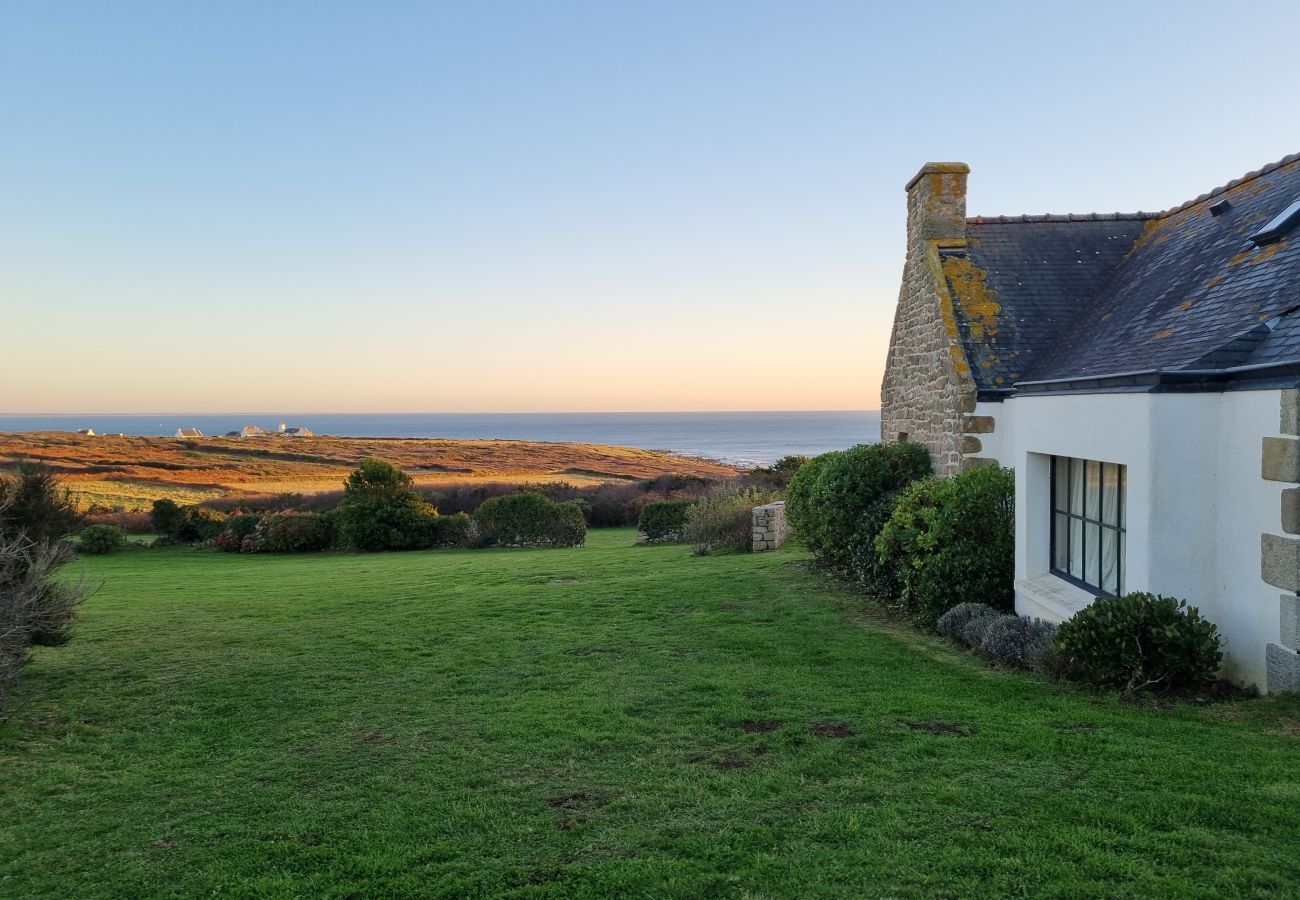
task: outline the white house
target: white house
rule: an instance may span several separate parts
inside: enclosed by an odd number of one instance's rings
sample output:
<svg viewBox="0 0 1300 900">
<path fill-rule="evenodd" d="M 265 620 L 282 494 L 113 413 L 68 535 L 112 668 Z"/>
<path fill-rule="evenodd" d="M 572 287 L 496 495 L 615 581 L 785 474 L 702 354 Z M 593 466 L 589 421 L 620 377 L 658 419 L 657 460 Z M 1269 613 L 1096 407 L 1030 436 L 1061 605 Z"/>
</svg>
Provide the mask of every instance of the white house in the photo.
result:
<svg viewBox="0 0 1300 900">
<path fill-rule="evenodd" d="M 204 436 L 200 429 L 192 427 L 182 427 L 177 429 L 175 437 L 180 438 L 200 438 Z"/>
<path fill-rule="evenodd" d="M 266 433 L 261 427 L 253 424 L 243 426 L 240 436 L 245 437 L 255 437 L 264 436 Z"/>
<path fill-rule="evenodd" d="M 1021 613 L 1061 621 L 1102 595 L 1142 590 L 1185 598 L 1218 626 L 1225 640 L 1225 676 L 1275 692 L 1300 688 L 1300 396 L 1300 159 L 1298 153 L 1163 213 L 965 217 L 967 165 L 928 163 L 908 184 L 908 251 L 882 393 L 882 440 L 917 439 L 928 447 L 940 474 L 993 463 L 1016 468 L 1016 608 Z"/>
</svg>

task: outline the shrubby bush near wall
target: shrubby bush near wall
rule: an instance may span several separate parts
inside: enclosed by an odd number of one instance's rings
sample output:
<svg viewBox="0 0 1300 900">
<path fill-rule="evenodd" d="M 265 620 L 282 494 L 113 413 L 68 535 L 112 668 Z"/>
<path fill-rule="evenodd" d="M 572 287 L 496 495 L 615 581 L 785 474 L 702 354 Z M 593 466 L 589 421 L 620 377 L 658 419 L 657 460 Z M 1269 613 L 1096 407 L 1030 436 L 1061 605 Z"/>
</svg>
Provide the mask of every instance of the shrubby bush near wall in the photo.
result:
<svg viewBox="0 0 1300 900">
<path fill-rule="evenodd" d="M 745 487 L 732 483 L 726 483 L 693 503 L 687 510 L 687 520 L 683 536 L 693 547 L 695 554 L 701 555 L 720 550 L 748 550 L 752 546 L 753 508 L 767 503 L 774 499 L 774 493 L 755 487 Z"/>
<path fill-rule="evenodd" d="M 893 511 L 874 541 L 879 563 L 893 572 L 898 584 L 898 603 L 927 623 L 934 623 L 941 615 L 963 601 L 974 599 L 1008 612 L 1014 608 L 1014 473 L 1009 469 L 990 467 L 967 470 L 945 479 L 932 478 L 915 483 L 900 495 Z"/>
<path fill-rule="evenodd" d="M 788 483 L 786 520 L 813 554 L 818 564 L 837 574 L 861 582 L 875 595 L 886 599 L 896 591 L 890 567 L 879 561 L 873 542 L 892 511 L 899 492 L 914 481 L 932 474 L 927 451 L 919 443 L 901 443 L 860 445 L 850 449 L 823 454 L 803 463 Z"/>
</svg>

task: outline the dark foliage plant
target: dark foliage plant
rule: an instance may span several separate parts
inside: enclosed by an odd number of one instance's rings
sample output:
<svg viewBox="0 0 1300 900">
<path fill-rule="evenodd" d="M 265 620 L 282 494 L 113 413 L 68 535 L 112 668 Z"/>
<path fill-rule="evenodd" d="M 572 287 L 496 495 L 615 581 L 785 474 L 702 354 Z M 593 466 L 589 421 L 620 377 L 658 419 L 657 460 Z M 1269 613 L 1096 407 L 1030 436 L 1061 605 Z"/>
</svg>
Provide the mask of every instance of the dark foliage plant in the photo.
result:
<svg viewBox="0 0 1300 900">
<path fill-rule="evenodd" d="M 366 458 L 345 482 L 343 498 L 336 510 L 339 539 L 345 544 L 361 551 L 402 550 L 424 548 L 431 545 L 431 521 L 436 515 L 436 509 L 413 489 L 410 476 L 385 461 Z"/>
<path fill-rule="evenodd" d="M 123 548 L 126 542 L 125 536 L 121 529 L 114 525 L 108 524 L 97 524 L 85 527 L 79 534 L 77 549 L 79 553 L 88 554 L 106 554 L 115 552 Z"/>
<path fill-rule="evenodd" d="M 539 493 L 524 491 L 516 494 L 491 499 L 479 506 L 473 516 L 477 544 L 484 546 L 549 546 L 560 547 L 581 546 L 585 541 L 587 527 L 581 509 L 571 502 L 556 503 Z"/>
<path fill-rule="evenodd" d="M 889 597 L 896 591 L 889 567 L 882 564 L 874 548 L 875 538 L 889 517 L 899 492 L 911 483 L 932 473 L 926 448 L 913 442 L 900 443 L 860 445 L 847 450 L 829 452 L 803 462 L 790 480 L 787 492 L 786 521 L 813 554 L 818 564 L 839 575 L 859 581 L 877 596 Z"/>
<path fill-rule="evenodd" d="M 12 474 L 0 478 L 0 526 L 6 533 L 15 535 L 20 533 L 35 543 L 56 541 L 77 531 L 81 522 L 81 516 L 69 491 L 61 485 L 49 467 L 40 464 L 21 462 Z"/>
<path fill-rule="evenodd" d="M 680 539 L 687 525 L 687 513 L 692 503 L 690 500 L 662 500 L 649 502 L 642 507 L 637 524 L 638 531 L 643 532 L 651 541 Z"/>
<path fill-rule="evenodd" d="M 1119 688 L 1128 696 L 1147 690 L 1171 690 L 1201 687 L 1213 680 L 1222 659 L 1222 643 L 1217 627 L 1182 599 L 1135 591 L 1120 597 L 1100 597 L 1060 626 L 1054 644 L 1067 659 L 1076 677 L 1101 685 Z"/>
<path fill-rule="evenodd" d="M 945 479 L 930 478 L 913 484 L 899 496 L 893 511 L 875 539 L 878 563 L 891 571 L 898 584 L 897 600 L 903 608 L 927 623 L 935 623 L 946 611 L 969 599 L 1009 612 L 1013 609 L 1014 537 L 1014 472 L 1010 469 L 985 467 L 967 470 Z"/>
</svg>

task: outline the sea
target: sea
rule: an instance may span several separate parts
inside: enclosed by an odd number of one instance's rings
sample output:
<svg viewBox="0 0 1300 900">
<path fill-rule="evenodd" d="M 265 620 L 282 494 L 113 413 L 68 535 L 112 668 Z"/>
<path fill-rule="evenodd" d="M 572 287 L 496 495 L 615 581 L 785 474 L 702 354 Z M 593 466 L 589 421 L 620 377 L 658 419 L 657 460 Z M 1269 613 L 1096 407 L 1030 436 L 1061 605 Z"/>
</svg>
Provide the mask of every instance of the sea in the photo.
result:
<svg viewBox="0 0 1300 900">
<path fill-rule="evenodd" d="M 31 415 L 0 415 L 0 431 L 75 431 L 89 427 L 100 433 L 171 437 L 180 427 L 196 427 L 206 435 L 221 435 L 253 423 L 272 431 L 281 423 L 305 427 L 320 435 L 356 437 L 494 439 L 595 443 L 664 451 L 716 460 L 747 467 L 767 465 L 788 454 L 813 455 L 879 439 L 879 411 L 767 412 L 512 413 L 357 414 Z"/>
</svg>

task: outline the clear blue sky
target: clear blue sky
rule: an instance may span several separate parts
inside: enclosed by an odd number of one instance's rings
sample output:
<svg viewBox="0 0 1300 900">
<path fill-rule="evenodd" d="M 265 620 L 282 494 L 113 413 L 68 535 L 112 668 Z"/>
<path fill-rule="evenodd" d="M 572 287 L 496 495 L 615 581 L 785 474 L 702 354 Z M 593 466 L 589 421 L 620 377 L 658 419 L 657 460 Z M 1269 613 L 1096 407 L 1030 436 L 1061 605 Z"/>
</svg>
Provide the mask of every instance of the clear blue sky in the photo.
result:
<svg viewBox="0 0 1300 900">
<path fill-rule="evenodd" d="M 719 2 L 587 3 L 37 2 L 0 3 L 0 292 L 4 310 L 1 412 L 793 409 L 874 407 L 903 258 L 904 183 L 927 159 L 970 162 L 970 213 L 1162 210 L 1300 148 L 1295 72 L 1298 2 L 949 3 Z"/>
</svg>

